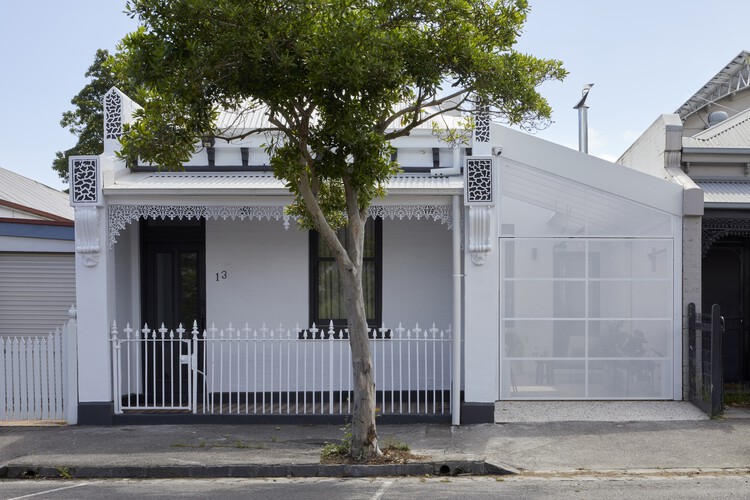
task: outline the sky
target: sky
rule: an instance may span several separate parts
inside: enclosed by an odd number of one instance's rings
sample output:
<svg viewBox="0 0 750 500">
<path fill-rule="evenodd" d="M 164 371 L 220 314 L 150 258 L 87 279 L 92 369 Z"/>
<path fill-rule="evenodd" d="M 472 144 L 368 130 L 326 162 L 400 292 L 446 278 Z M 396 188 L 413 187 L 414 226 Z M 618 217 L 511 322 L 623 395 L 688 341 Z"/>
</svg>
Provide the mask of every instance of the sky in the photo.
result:
<svg viewBox="0 0 750 500">
<path fill-rule="evenodd" d="M 540 57 L 562 60 L 570 75 L 562 82 L 547 82 L 539 89 L 552 105 L 554 123 L 536 136 L 576 149 L 578 145 L 578 113 L 572 108 L 579 101 L 584 84 L 595 83 L 588 98 L 589 153 L 614 162 L 661 113 L 672 113 L 743 50 L 750 50 L 750 31 L 746 30 L 750 14 L 750 0 L 629 0 L 530 0 L 531 11 L 515 49 Z M 73 108 L 70 101 L 88 81 L 84 76 L 98 48 L 114 51 L 120 38 L 136 28 L 136 22 L 123 13 L 126 0 L 0 0 L 0 166 L 61 190 L 65 187 L 51 167 L 56 152 L 73 147 L 77 139 L 59 124 L 62 113 Z"/>
</svg>

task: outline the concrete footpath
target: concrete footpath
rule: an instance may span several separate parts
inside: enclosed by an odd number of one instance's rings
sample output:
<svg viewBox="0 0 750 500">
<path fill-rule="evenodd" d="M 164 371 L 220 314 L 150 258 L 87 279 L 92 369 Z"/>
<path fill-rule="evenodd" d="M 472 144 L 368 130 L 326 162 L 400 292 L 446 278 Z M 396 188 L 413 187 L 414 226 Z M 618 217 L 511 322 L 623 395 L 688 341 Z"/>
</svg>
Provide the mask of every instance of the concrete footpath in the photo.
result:
<svg viewBox="0 0 750 500">
<path fill-rule="evenodd" d="M 400 465 L 348 466 L 320 465 L 320 452 L 326 442 L 338 442 L 343 435 L 339 425 L 169 425 L 94 427 L 76 426 L 0 426 L 0 477 L 115 477 L 119 478 L 341 476 L 362 476 L 519 473 L 523 474 L 634 473 L 701 472 L 750 473 L 750 419 L 726 418 L 711 420 L 631 421 L 569 421 L 466 425 L 458 427 L 436 424 L 382 425 L 378 428 L 382 446 L 399 442 L 407 443 L 413 453 L 426 456 L 418 463 Z"/>
</svg>

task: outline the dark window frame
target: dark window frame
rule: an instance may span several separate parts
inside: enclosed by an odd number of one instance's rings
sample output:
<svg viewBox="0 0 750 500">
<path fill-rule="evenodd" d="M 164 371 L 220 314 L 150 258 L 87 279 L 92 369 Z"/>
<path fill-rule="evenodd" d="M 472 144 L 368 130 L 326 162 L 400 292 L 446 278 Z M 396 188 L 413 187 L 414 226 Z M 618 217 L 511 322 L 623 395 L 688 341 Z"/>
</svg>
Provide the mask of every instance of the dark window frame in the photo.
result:
<svg viewBox="0 0 750 500">
<path fill-rule="evenodd" d="M 328 329 L 331 319 L 337 331 L 347 326 L 347 318 L 318 318 L 319 299 L 318 292 L 318 266 L 320 262 L 336 261 L 333 257 L 323 257 L 318 255 L 319 235 L 316 231 L 309 231 L 309 326 L 315 323 L 316 327 L 322 330 L 318 337 Z M 374 257 L 366 258 L 362 260 L 374 262 L 375 269 L 374 278 L 375 282 L 374 289 L 374 316 L 367 318 L 369 328 L 381 328 L 382 322 L 382 218 L 370 218 L 366 223 L 374 225 L 373 231 L 374 243 Z M 324 334 L 323 338 L 328 337 Z"/>
</svg>

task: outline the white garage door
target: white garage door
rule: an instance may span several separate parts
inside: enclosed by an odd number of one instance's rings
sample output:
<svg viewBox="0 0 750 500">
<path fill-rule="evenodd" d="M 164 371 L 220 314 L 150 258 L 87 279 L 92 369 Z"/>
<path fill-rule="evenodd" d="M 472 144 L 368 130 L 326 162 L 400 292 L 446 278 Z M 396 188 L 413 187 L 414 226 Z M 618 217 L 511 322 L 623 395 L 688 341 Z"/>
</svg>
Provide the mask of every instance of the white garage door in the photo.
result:
<svg viewBox="0 0 750 500">
<path fill-rule="evenodd" d="M 68 318 L 68 311 L 75 302 L 75 267 L 74 254 L 32 253 L 0 253 L 0 335 L 22 335 L 47 333 L 61 326 Z"/>
</svg>

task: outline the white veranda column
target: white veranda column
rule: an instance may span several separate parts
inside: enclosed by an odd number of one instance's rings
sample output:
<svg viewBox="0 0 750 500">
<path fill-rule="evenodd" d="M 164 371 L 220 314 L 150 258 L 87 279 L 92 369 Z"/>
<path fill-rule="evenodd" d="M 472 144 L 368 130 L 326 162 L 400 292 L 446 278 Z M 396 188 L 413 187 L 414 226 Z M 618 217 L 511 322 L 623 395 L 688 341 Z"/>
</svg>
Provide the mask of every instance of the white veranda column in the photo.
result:
<svg viewBox="0 0 750 500">
<path fill-rule="evenodd" d="M 499 273 L 496 194 L 494 188 L 495 178 L 494 159 L 490 156 L 467 157 L 465 169 L 465 203 L 468 207 L 465 247 L 465 280 L 464 284 L 465 310 L 464 353 L 465 359 L 464 402 L 461 419 L 463 423 L 494 422 L 494 406 L 498 393 L 498 367 Z"/>
<path fill-rule="evenodd" d="M 76 288 L 77 305 L 78 357 L 78 372 L 79 424 L 105 424 L 112 414 L 112 393 L 109 332 L 108 321 L 111 309 L 110 271 L 111 253 L 107 244 L 107 224 L 106 209 L 102 204 L 100 158 L 96 156 L 71 157 L 69 161 L 71 203 L 75 208 Z"/>
</svg>

